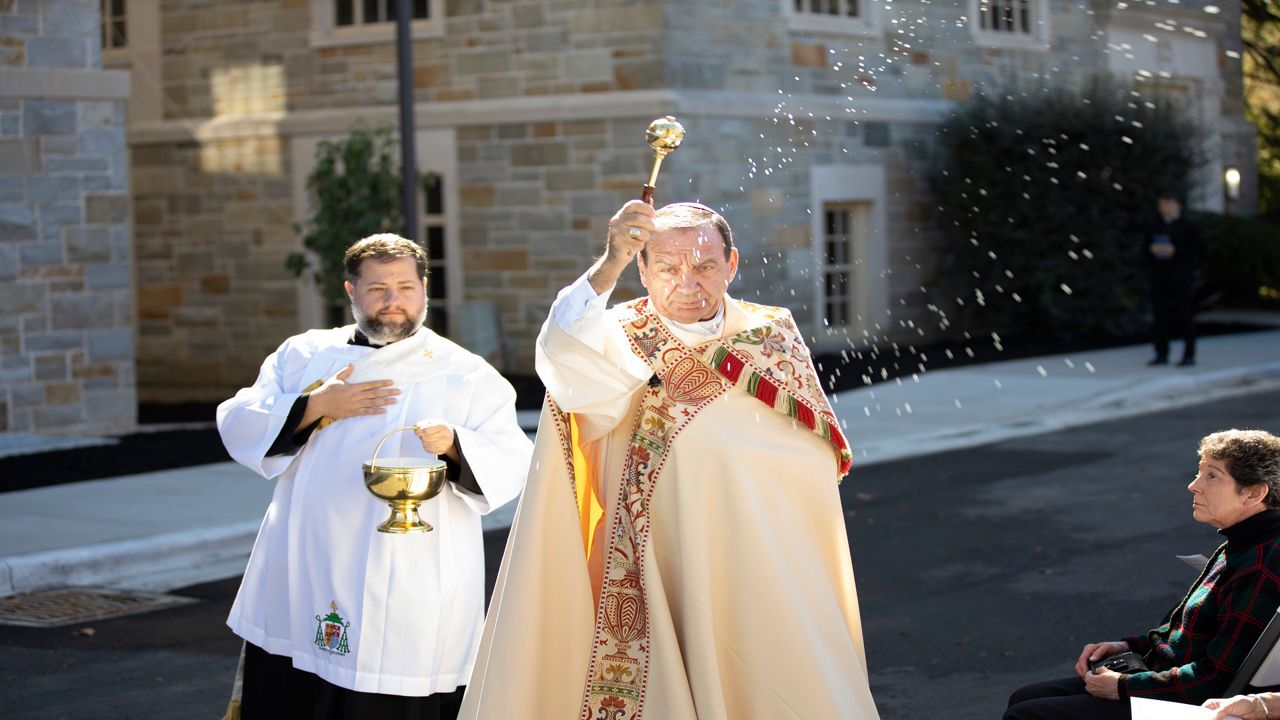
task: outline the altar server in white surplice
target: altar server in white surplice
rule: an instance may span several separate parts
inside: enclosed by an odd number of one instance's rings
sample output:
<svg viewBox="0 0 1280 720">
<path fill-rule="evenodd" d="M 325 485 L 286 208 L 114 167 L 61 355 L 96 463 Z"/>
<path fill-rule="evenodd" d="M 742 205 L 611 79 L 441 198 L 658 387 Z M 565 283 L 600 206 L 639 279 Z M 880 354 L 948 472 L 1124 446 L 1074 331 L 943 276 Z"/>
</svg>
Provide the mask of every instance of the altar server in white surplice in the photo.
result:
<svg viewBox="0 0 1280 720">
<path fill-rule="evenodd" d="M 739 263 L 728 224 L 708 207 L 682 202 L 657 210 L 633 200 L 610 220 L 606 253 L 586 274 L 559 294 L 537 341 L 537 371 L 548 389 L 528 483 L 511 534 L 460 718 L 566 720 L 876 720 L 877 712 L 870 692 L 850 552 L 837 484 L 851 464 L 848 446 L 823 392 L 800 333 L 787 310 L 738 301 L 725 294 Z M 607 308 L 610 291 L 635 256 L 648 297 Z"/>
<path fill-rule="evenodd" d="M 256 382 L 219 406 L 216 423 L 232 458 L 277 483 L 227 624 L 246 641 L 241 711 L 244 718 L 454 717 L 473 664 L 482 630 L 485 574 L 480 516 L 512 500 L 521 491 L 532 446 L 517 424 L 512 387 L 487 362 L 424 327 L 427 258 L 420 245 L 387 233 L 360 240 L 345 253 L 346 286 L 356 325 L 310 332 L 287 339 L 263 364 Z M 445 490 L 420 508 L 433 532 L 396 536 L 375 531 L 391 510 L 364 488 L 361 464 L 372 457 L 379 440 L 398 427 L 417 425 L 417 430 L 390 436 L 379 455 L 444 459 L 448 470 Z"/>
</svg>

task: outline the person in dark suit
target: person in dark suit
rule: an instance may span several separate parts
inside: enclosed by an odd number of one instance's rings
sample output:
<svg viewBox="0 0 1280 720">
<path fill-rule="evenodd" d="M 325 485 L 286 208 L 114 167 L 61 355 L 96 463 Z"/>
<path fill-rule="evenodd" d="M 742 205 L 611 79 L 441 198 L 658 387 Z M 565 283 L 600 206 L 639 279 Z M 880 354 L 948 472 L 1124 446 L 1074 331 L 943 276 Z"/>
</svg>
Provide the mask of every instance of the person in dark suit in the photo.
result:
<svg viewBox="0 0 1280 720">
<path fill-rule="evenodd" d="M 1148 270 L 1153 316 L 1152 332 L 1155 355 L 1148 365 L 1164 365 L 1168 363 L 1171 324 L 1185 341 L 1180 366 L 1194 365 L 1196 343 L 1193 294 L 1195 274 L 1204 248 L 1199 226 L 1182 215 L 1182 202 L 1176 193 L 1162 191 L 1158 198 L 1158 208 L 1160 219 L 1144 237 L 1143 252 Z"/>
</svg>

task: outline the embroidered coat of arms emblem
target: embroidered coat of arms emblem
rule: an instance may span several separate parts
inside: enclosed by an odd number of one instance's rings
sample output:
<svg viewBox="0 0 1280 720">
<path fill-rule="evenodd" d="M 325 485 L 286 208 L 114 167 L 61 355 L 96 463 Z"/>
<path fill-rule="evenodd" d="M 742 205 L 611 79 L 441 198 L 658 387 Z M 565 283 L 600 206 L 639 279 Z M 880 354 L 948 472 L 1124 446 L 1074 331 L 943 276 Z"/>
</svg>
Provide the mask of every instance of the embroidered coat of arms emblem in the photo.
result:
<svg viewBox="0 0 1280 720">
<path fill-rule="evenodd" d="M 351 624 L 345 621 L 339 613 L 335 602 L 331 602 L 330 606 L 331 612 L 323 617 L 319 615 L 316 616 L 317 626 L 314 643 L 319 648 L 333 654 L 344 655 L 350 653 L 347 630 Z"/>
</svg>

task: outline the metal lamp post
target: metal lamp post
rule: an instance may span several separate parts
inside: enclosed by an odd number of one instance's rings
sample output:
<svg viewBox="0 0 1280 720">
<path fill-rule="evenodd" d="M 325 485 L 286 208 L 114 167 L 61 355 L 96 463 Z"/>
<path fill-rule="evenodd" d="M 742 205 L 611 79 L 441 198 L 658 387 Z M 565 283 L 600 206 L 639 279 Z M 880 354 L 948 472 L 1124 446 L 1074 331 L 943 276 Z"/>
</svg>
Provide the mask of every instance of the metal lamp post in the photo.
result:
<svg viewBox="0 0 1280 720">
<path fill-rule="evenodd" d="M 411 36 L 412 0 L 393 0 L 395 9 L 397 50 L 398 94 L 400 122 L 401 166 L 401 209 L 404 226 L 402 235 L 411 240 L 418 241 L 418 221 L 417 192 L 418 176 L 416 163 L 413 75 Z"/>
</svg>

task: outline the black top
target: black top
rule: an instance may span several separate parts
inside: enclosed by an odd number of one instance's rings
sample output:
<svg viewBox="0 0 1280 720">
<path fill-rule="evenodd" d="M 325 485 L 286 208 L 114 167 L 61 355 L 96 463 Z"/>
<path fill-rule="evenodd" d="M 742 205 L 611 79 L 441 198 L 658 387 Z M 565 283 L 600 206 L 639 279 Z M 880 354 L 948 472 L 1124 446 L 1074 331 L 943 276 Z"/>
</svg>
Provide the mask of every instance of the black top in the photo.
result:
<svg viewBox="0 0 1280 720">
<path fill-rule="evenodd" d="M 309 393 L 303 393 L 295 400 L 277 437 L 267 452 L 267 456 L 274 456 L 294 454 L 302 448 L 314 433 L 319 421 L 318 419 L 304 428 L 297 428 L 306 410 Z M 479 485 L 468 462 L 463 448 L 455 432 L 453 440 L 461 462 L 456 463 L 446 456 L 438 457 L 446 463 L 446 478 L 465 490 L 483 497 L 483 491 Z M 369 347 L 381 347 L 381 344 L 373 343 L 357 326 L 346 344 Z"/>
<path fill-rule="evenodd" d="M 1163 268 L 1173 271 L 1189 272 L 1197 266 L 1204 248 L 1200 230 L 1197 224 L 1182 215 L 1168 224 L 1160 217 L 1145 235 L 1142 244 L 1142 255 L 1151 269 L 1156 270 Z M 1162 240 L 1171 243 L 1175 250 L 1174 255 L 1167 259 L 1158 258 L 1151 253 L 1149 245 Z"/>
<path fill-rule="evenodd" d="M 1125 638 L 1132 650 L 1142 654 L 1150 671 L 1126 675 L 1118 687 L 1122 699 L 1135 696 L 1198 703 L 1212 697 L 1222 697 L 1280 604 L 1280 510 L 1267 509 L 1218 532 L 1227 540 L 1211 555 L 1204 569 L 1183 600 L 1164 617 L 1161 625 L 1140 636 Z"/>
<path fill-rule="evenodd" d="M 1218 533 L 1226 539 L 1226 552 L 1234 553 L 1259 544 L 1265 541 L 1280 537 L 1280 509 L 1267 509 L 1252 516 L 1230 527 L 1218 530 Z"/>
</svg>

